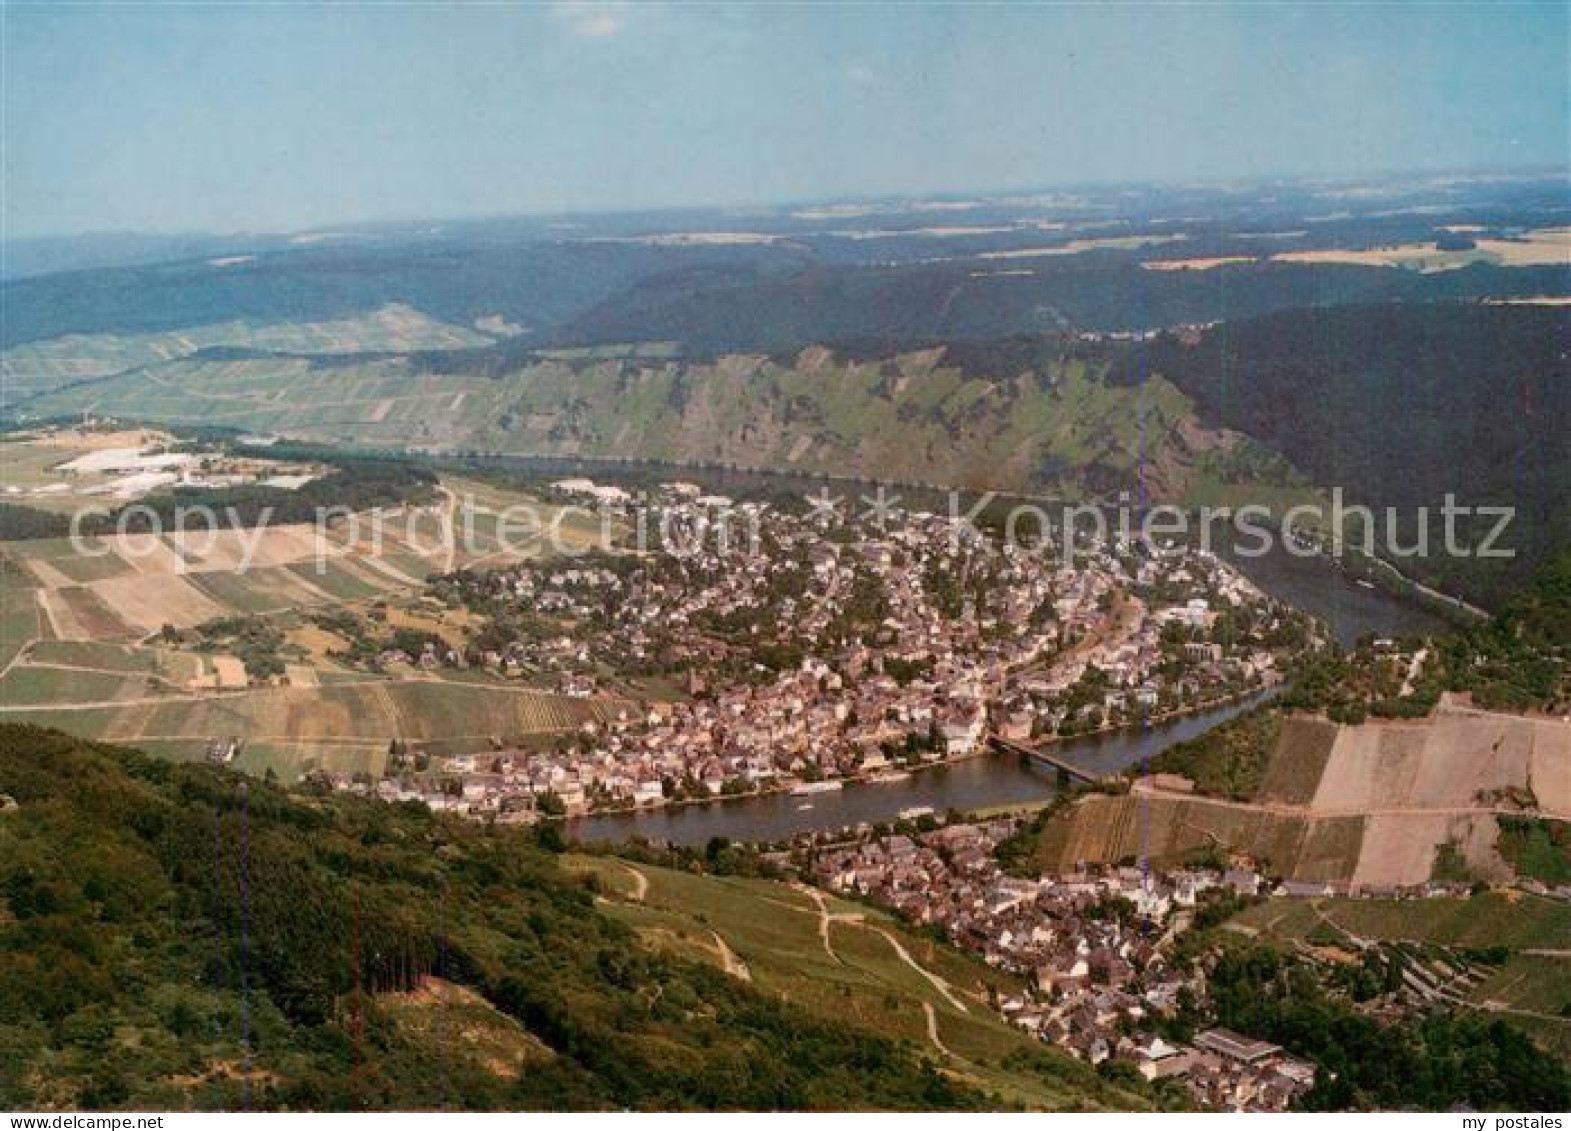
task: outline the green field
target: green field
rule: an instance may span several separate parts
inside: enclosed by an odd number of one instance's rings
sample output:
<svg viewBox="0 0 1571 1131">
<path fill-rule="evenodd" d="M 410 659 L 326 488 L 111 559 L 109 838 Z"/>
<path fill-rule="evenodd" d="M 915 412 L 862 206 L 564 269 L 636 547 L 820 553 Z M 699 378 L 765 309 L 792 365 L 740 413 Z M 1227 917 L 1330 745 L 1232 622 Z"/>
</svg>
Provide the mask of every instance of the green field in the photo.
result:
<svg viewBox="0 0 1571 1131">
<path fill-rule="evenodd" d="M 328 559 L 323 569 L 318 571 L 315 561 L 295 562 L 284 567 L 296 576 L 340 601 L 351 602 L 370 599 L 385 595 L 387 589 L 374 586 L 348 570 L 344 565 Z"/>
<path fill-rule="evenodd" d="M 87 703 L 134 698 L 156 692 L 149 689 L 148 676 L 37 666 L 18 665 L 0 678 L 0 703 L 8 707 Z"/>
<path fill-rule="evenodd" d="M 1457 947 L 1503 946 L 1513 950 L 1533 948 L 1571 950 L 1571 904 L 1530 895 L 1510 896 L 1494 893 L 1482 893 L 1467 899 L 1376 900 L 1372 899 L 1275 900 L 1247 909 L 1232 922 L 1275 938 L 1287 940 L 1304 939 L 1323 918 L 1353 936 L 1374 940 L 1428 942 Z"/>
<path fill-rule="evenodd" d="M 46 627 L 32 590 L 27 588 L 20 567 L 8 558 L 0 557 L 0 666 L 10 663 L 30 641 L 47 635 Z"/>
<path fill-rule="evenodd" d="M 1551 886 L 1571 884 L 1571 822 L 1518 818 L 1500 818 L 1501 832 L 1497 849 L 1520 875 L 1532 878 Z"/>
<path fill-rule="evenodd" d="M 163 658 L 157 651 L 113 642 L 42 640 L 32 646 L 28 656 L 28 663 L 36 665 L 70 667 L 132 674 L 141 673 L 154 674 L 160 670 Z"/>
<path fill-rule="evenodd" d="M 84 553 L 72 551 L 50 556 L 32 553 L 35 543 L 22 543 L 34 560 L 42 560 L 50 570 L 73 582 L 83 584 L 126 576 L 135 572 L 134 567 L 122 557 L 112 552 L 100 554 L 95 551 Z M 55 578 L 39 578 L 47 583 Z"/>
<path fill-rule="evenodd" d="M 1476 987 L 1473 999 L 1482 1002 L 1498 1002 L 1515 1009 L 1539 1014 L 1564 1015 L 1567 1028 L 1571 1030 L 1571 1015 L 1565 1012 L 1571 1008 L 1571 960 L 1538 954 L 1514 954 L 1498 969 Z"/>
</svg>

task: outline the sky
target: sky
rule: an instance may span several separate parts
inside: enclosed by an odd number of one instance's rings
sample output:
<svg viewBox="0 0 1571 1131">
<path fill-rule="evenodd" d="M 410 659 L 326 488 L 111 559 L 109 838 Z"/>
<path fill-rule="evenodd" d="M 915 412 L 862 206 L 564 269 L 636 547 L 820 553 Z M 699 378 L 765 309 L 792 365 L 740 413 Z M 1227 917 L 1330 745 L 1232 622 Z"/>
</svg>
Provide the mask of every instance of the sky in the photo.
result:
<svg viewBox="0 0 1571 1131">
<path fill-rule="evenodd" d="M 99 231 L 289 231 L 359 221 L 706 205 L 760 204 L 854 196 L 999 191 L 1091 182 L 1215 180 L 1290 175 L 1351 179 L 1388 171 L 1567 166 L 1571 5 L 1104 5 L 494 4 L 479 5 L 31 4 L 3 0 L 0 220 L 6 238 Z"/>
</svg>

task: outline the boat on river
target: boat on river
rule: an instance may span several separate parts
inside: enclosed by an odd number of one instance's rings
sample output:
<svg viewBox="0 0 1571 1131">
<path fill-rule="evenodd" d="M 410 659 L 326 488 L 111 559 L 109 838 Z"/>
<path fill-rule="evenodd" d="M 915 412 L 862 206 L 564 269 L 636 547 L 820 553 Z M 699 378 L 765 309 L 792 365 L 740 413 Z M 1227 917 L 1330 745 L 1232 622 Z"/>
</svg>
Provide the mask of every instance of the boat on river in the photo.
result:
<svg viewBox="0 0 1571 1131">
<path fill-rule="evenodd" d="M 798 796 L 837 792 L 843 788 L 843 782 L 839 780 L 825 780 L 827 781 L 805 782 L 801 783 L 791 789 L 790 793 L 794 796 Z"/>
</svg>

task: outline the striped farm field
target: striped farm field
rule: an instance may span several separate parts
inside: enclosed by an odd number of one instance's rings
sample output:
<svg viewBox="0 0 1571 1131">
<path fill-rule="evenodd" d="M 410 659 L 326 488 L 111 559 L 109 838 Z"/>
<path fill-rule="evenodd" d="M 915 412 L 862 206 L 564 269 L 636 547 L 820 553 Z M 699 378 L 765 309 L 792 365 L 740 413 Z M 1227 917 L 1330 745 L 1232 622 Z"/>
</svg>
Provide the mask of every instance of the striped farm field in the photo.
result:
<svg viewBox="0 0 1571 1131">
<path fill-rule="evenodd" d="M 17 665 L 0 678 L 0 703 L 8 706 L 45 706 L 64 704 L 109 702 L 132 699 L 149 693 L 148 675 L 104 672 L 42 666 Z"/>
<path fill-rule="evenodd" d="M 338 601 L 351 602 L 374 598 L 386 592 L 391 584 L 378 585 L 364 576 L 364 570 L 358 571 L 341 559 L 328 559 L 319 570 L 315 562 L 295 562 L 283 567 L 312 587 Z"/>
<path fill-rule="evenodd" d="M 184 628 L 224 615 L 227 607 L 208 597 L 186 577 L 171 575 L 146 575 L 99 582 L 86 589 L 57 591 L 66 596 L 85 594 L 104 607 L 114 611 L 111 615 L 129 627 L 122 630 L 144 634 L 158 632 L 166 624 Z M 84 621 L 78 612 L 78 619 L 84 630 L 83 638 L 98 638 L 115 634 L 111 627 L 100 628 L 97 623 Z"/>
<path fill-rule="evenodd" d="M 120 617 L 116 609 L 133 607 L 133 602 L 128 600 L 116 581 L 97 583 L 115 588 L 102 592 L 92 587 L 80 586 L 48 591 L 48 602 L 58 629 L 56 635 L 63 639 L 86 640 L 132 636 L 152 630 L 159 626 L 139 627 L 142 621 Z M 156 605 L 140 605 L 138 610 L 144 613 Z"/>
<path fill-rule="evenodd" d="M 1294 804 L 1306 804 L 1313 800 L 1337 736 L 1337 726 L 1324 719 L 1289 717 L 1283 719 L 1279 737 L 1263 776 L 1258 795 L 1261 800 Z"/>
<path fill-rule="evenodd" d="M 343 546 L 319 546 L 309 527 L 283 526 L 261 530 L 231 530 L 159 537 L 143 534 L 92 540 L 77 548 L 69 539 L 26 540 L 8 544 L 3 551 L 6 573 L 28 597 L 29 610 L 13 600 L 9 616 L 18 626 L 17 641 L 44 636 L 79 641 L 148 635 L 170 625 L 184 629 L 218 617 L 248 615 L 372 598 L 394 590 L 417 587 L 436 566 L 394 541 L 385 567 L 345 558 Z M 41 631 L 29 619 L 42 615 Z M 323 572 L 316 572 L 320 552 Z"/>
<path fill-rule="evenodd" d="M 99 552 L 95 549 L 87 553 L 67 553 L 50 557 L 37 556 L 27 559 L 26 567 L 35 579 L 35 583 L 50 588 L 84 584 L 130 575 L 136 572 L 135 567 L 124 558 L 111 551 Z"/>
<path fill-rule="evenodd" d="M 213 571 L 192 574 L 185 580 L 206 597 L 223 608 L 240 614 L 253 615 L 286 609 L 297 603 L 276 587 L 267 585 L 255 572 L 242 575 Z"/>
<path fill-rule="evenodd" d="M 200 572 L 188 575 L 187 580 L 219 603 L 240 613 L 259 613 L 289 609 L 302 606 L 333 603 L 333 596 L 287 567 L 255 568 L 244 573 Z"/>
<path fill-rule="evenodd" d="M 156 674 L 160 669 L 162 656 L 155 651 L 109 641 L 80 641 L 48 640 L 34 644 L 27 655 L 28 664 L 131 674 Z"/>
<path fill-rule="evenodd" d="M 501 686 L 441 681 L 409 681 L 381 685 L 392 698 L 399 717 L 408 721 L 407 736 L 422 739 L 506 736 L 573 729 L 587 722 L 608 719 L 622 704 L 593 699 L 573 698 L 545 692 Z"/>
<path fill-rule="evenodd" d="M 131 744 L 203 742 L 217 737 L 238 736 L 247 743 L 290 752 L 293 774 L 321 765 L 332 750 L 353 753 L 354 768 L 369 768 L 369 756 L 385 749 L 392 738 L 464 745 L 570 731 L 586 722 L 606 719 L 628 706 L 618 701 L 574 698 L 523 688 L 430 680 L 330 682 L 318 687 L 264 687 L 200 696 L 149 694 L 146 676 L 95 675 L 69 690 L 62 679 L 85 674 L 46 668 L 17 667 L 5 679 L 21 678 L 14 686 L 0 681 L 0 702 L 6 718 L 52 726 L 83 737 Z M 10 686 L 27 695 L 11 698 Z M 135 699 L 116 706 L 114 699 Z"/>
<path fill-rule="evenodd" d="M 480 494 L 473 547 L 450 556 L 442 527 L 448 518 L 435 508 L 389 512 L 379 547 L 372 544 L 373 522 L 339 523 L 319 539 L 308 525 L 116 536 L 75 544 L 64 538 L 14 541 L 0 551 L 0 719 L 50 726 L 90 739 L 128 743 L 172 759 L 200 758 L 214 739 L 241 740 L 240 769 L 292 779 L 311 769 L 378 771 L 393 738 L 421 742 L 434 751 L 486 749 L 494 742 L 540 742 L 632 708 L 622 699 L 565 697 L 472 672 L 453 679 L 371 674 L 330 658 L 353 643 L 311 622 L 317 611 L 378 602 L 377 624 L 433 632 L 461 648 L 470 627 L 461 613 L 417 600 L 426 577 L 454 566 L 546 552 L 545 544 L 522 537 L 510 552 L 496 536 L 497 512 L 523 500 L 535 505 L 546 524 L 561 510 L 513 492 L 474 484 Z M 252 647 L 275 648 L 287 679 L 240 667 L 243 633 Z M 251 383 L 273 380 L 248 363 L 222 366 L 228 393 L 247 395 Z M 566 540 L 589 543 L 599 534 L 594 522 L 578 521 L 563 532 Z M 388 408 L 388 420 L 413 407 L 398 401 Z M 275 630 L 282 643 L 267 645 L 265 628 Z M 356 391 L 340 388 L 337 400 L 351 400 Z M 219 668 L 226 658 L 234 663 L 227 677 Z"/>
<path fill-rule="evenodd" d="M 1178 865 L 1193 855 L 1223 843 L 1253 856 L 1272 872 L 1304 880 L 1337 880 L 1350 878 L 1358 862 L 1366 824 L 1363 817 L 1283 813 L 1222 804 L 1203 797 L 1146 797 L 1090 794 L 1063 812 L 1044 829 L 1038 857 L 1046 871 L 1073 870 L 1081 861 L 1115 861 L 1144 855 L 1164 865 Z"/>
</svg>

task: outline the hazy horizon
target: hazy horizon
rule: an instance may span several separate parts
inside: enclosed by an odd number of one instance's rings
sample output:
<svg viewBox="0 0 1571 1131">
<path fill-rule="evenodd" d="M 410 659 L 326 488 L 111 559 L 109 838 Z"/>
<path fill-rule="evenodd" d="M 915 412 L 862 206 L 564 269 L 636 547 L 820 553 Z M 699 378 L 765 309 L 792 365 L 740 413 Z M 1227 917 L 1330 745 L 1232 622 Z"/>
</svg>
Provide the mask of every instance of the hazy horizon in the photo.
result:
<svg viewBox="0 0 1571 1131">
<path fill-rule="evenodd" d="M 1564 4 L 1288 9 L 1138 7 L 1112 8 L 914 6 L 826 8 L 591 4 L 461 8 L 49 7 L 22 3 L 4 7 L 4 238 L 288 233 L 328 226 L 639 211 L 769 208 L 800 202 L 1020 193 L 1091 184 L 1185 184 L 1307 179 L 1343 182 L 1441 172 L 1565 169 L 1568 129 L 1565 45 L 1571 21 Z"/>
<path fill-rule="evenodd" d="M 1276 183 L 1341 187 L 1370 184 L 1414 184 L 1429 179 L 1538 181 L 1560 178 L 1571 184 L 1571 170 L 1540 166 L 1453 168 L 1420 168 L 1373 171 L 1362 177 L 1344 178 L 1284 175 L 1265 175 L 1235 180 L 1212 178 L 1081 181 L 959 188 L 941 192 L 870 191 L 865 193 L 759 200 L 715 201 L 660 205 L 634 205 L 568 210 L 525 210 L 372 216 L 342 216 L 297 227 L 263 228 L 86 228 L 74 231 L 0 235 L 0 242 L 12 243 L 124 238 L 171 239 L 206 239 L 283 237 L 353 228 L 362 231 L 425 224 L 480 224 L 495 222 L 646 215 L 677 216 L 686 213 L 729 215 L 740 221 L 763 215 L 778 217 L 790 209 L 843 205 L 973 201 L 985 209 L 1007 200 L 1054 193 L 1106 191 L 1126 186 L 1163 191 L 1239 186 L 1255 188 Z"/>
</svg>

